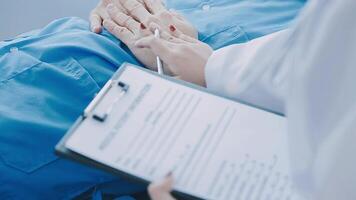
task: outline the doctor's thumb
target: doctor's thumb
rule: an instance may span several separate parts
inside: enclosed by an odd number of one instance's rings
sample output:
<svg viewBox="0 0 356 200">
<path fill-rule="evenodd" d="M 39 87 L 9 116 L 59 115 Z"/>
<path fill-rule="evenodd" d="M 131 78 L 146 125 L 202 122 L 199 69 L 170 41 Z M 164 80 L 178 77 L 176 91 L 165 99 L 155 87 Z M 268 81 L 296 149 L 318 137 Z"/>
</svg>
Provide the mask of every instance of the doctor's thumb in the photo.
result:
<svg viewBox="0 0 356 200">
<path fill-rule="evenodd" d="M 175 200 L 175 198 L 171 195 L 171 191 L 173 186 L 174 181 L 172 176 L 171 174 L 167 176 L 162 180 L 151 184 L 150 184 L 148 188 L 148 192 L 152 200 Z"/>
</svg>

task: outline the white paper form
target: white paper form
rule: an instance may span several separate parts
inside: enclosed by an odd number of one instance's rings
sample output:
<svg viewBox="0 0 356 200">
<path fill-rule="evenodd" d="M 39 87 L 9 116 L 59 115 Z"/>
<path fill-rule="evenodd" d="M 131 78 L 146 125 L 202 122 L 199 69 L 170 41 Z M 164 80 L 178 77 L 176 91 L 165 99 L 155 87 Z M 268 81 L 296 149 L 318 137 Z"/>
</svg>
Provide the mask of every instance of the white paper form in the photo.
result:
<svg viewBox="0 0 356 200">
<path fill-rule="evenodd" d="M 166 80 L 134 67 L 127 66 L 119 80 L 131 86 L 129 91 L 114 108 L 111 114 L 104 123 L 93 120 L 85 120 L 67 141 L 65 146 L 71 150 L 109 166 L 149 181 L 161 178 L 172 170 L 175 180 L 175 190 L 196 196 L 203 199 L 229 199 L 233 200 L 242 199 L 296 199 L 290 177 L 286 128 L 286 121 L 283 117 L 239 103 L 219 97 Z M 100 106 L 106 107 L 105 103 L 114 98 L 120 91 L 108 93 Z"/>
</svg>

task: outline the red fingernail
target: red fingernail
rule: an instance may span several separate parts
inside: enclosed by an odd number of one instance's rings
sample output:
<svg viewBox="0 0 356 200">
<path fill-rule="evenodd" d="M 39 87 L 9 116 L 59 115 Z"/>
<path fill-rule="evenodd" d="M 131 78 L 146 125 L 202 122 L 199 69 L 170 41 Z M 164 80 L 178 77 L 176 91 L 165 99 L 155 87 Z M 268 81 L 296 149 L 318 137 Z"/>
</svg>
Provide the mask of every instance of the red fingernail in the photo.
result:
<svg viewBox="0 0 356 200">
<path fill-rule="evenodd" d="M 170 31 L 175 32 L 173 31 L 177 31 L 176 30 L 175 26 L 171 25 L 169 27 Z"/>
<path fill-rule="evenodd" d="M 142 22 L 140 25 L 141 29 L 146 29 L 146 27 Z"/>
</svg>

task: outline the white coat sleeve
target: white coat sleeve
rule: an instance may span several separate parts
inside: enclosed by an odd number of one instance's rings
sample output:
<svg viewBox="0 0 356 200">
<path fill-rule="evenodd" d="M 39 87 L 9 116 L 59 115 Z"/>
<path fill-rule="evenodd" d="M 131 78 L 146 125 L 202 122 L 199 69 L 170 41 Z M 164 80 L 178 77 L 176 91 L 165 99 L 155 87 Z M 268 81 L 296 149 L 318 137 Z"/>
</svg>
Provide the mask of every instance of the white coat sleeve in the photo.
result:
<svg viewBox="0 0 356 200">
<path fill-rule="evenodd" d="M 331 0 L 311 1 L 296 27 L 300 31 L 295 36 L 294 54 L 297 61 L 291 73 L 286 107 L 288 111 L 288 129 L 294 178 L 297 187 L 303 194 L 311 199 L 333 200 L 335 199 L 352 200 L 356 199 L 356 158 L 355 154 L 356 150 L 356 58 L 355 54 L 356 50 L 356 25 L 353 21 L 356 17 L 356 1 L 352 0 L 335 1 Z"/>
<path fill-rule="evenodd" d="M 284 82 L 286 69 L 280 68 L 282 62 L 288 62 L 285 56 L 289 46 L 290 30 L 284 30 L 251 41 L 247 43 L 228 46 L 219 50 L 215 51 L 209 59 L 205 69 L 205 73 L 207 88 L 216 94 L 244 102 L 268 110 L 284 114 L 284 93 L 283 88 L 285 88 Z"/>
</svg>

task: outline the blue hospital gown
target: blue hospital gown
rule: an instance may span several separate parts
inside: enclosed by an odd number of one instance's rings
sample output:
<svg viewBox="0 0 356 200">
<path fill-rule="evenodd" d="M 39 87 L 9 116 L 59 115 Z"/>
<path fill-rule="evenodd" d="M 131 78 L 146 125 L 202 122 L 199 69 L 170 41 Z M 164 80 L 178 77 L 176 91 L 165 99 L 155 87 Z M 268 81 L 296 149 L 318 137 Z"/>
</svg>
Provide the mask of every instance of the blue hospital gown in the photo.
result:
<svg viewBox="0 0 356 200">
<path fill-rule="evenodd" d="M 99 35 L 90 32 L 88 23 L 78 18 L 66 18 L 57 20 L 40 30 L 25 34 L 12 40 L 0 42 L 0 199 L 70 199 L 94 187 L 98 191 L 120 195 L 130 194 L 144 190 L 144 186 L 133 184 L 103 172 L 54 156 L 54 147 L 86 106 L 105 83 L 124 61 L 141 65 L 121 42 L 106 32 Z M 166 3 L 169 8 L 173 8 L 183 13 L 199 30 L 199 39 L 209 44 L 215 49 L 231 44 L 246 42 L 260 36 L 286 28 L 304 4 L 304 0 L 215 0 L 193 0 L 189 1 L 171 0 Z"/>
</svg>

